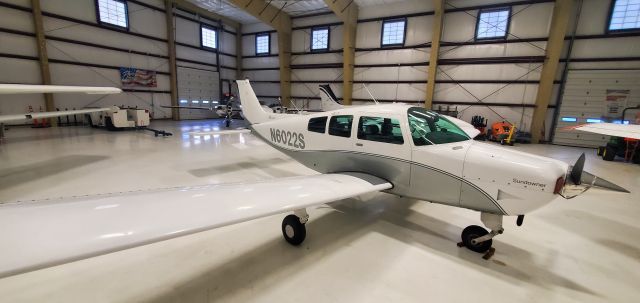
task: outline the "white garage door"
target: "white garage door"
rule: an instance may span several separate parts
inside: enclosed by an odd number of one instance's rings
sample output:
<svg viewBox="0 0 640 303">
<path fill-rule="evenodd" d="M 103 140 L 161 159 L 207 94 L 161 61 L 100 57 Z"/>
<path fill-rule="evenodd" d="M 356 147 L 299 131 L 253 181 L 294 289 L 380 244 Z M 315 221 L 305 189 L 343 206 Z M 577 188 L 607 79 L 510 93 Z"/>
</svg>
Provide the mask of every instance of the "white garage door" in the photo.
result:
<svg viewBox="0 0 640 303">
<path fill-rule="evenodd" d="M 209 107 L 217 103 L 220 95 L 219 78 L 219 73 L 211 71 L 204 70 L 185 67 L 178 67 L 177 71 L 178 77 L 178 98 L 180 106 L 186 106 Z M 181 119 L 209 119 L 218 117 L 213 111 L 209 111 L 192 109 L 180 109 L 180 115 Z"/>
<path fill-rule="evenodd" d="M 560 109 L 553 143 L 572 146 L 595 147 L 605 144 L 609 140 L 608 136 L 593 134 L 570 130 L 565 128 L 587 123 L 605 122 L 621 123 L 622 110 L 627 107 L 632 107 L 640 105 L 640 70 L 569 70 L 566 85 Z M 636 111 L 628 110 L 625 118 L 633 123 Z"/>
</svg>

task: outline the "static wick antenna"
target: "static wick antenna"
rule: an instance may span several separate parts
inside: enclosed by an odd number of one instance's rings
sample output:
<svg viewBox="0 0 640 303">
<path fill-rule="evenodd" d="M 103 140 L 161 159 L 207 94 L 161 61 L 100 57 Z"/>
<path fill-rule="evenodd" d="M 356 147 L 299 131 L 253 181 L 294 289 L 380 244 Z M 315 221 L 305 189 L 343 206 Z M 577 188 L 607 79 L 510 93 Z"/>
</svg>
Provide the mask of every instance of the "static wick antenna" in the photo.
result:
<svg viewBox="0 0 640 303">
<path fill-rule="evenodd" d="M 365 89 L 370 96 L 372 100 L 377 104 L 375 105 L 379 105 L 379 103 L 372 94 L 368 88 L 363 82 L 362 84 L 363 88 Z"/>
</svg>

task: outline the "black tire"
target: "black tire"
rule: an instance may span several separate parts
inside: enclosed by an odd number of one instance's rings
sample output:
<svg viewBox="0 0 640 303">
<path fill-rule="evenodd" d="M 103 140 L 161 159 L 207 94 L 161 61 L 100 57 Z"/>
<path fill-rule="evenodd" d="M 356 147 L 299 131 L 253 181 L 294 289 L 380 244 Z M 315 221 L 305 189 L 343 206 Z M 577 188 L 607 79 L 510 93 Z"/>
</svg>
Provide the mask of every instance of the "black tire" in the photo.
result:
<svg viewBox="0 0 640 303">
<path fill-rule="evenodd" d="M 604 146 L 599 146 L 597 149 L 597 154 L 598 156 L 602 156 L 604 152 L 604 150 L 607 148 Z"/>
<path fill-rule="evenodd" d="M 500 144 L 503 145 L 505 145 L 505 141 L 503 138 L 501 141 L 500 139 Z"/>
<path fill-rule="evenodd" d="M 608 161 L 613 161 L 615 158 L 616 154 L 616 150 L 608 146 L 607 146 L 604 151 L 602 155 L 603 160 Z"/>
<path fill-rule="evenodd" d="M 470 225 L 463 230 L 461 234 L 461 238 L 462 242 L 466 248 L 472 251 L 479 253 L 483 253 L 487 251 L 491 248 L 492 244 L 492 239 L 482 242 L 476 244 L 472 244 L 471 240 L 485 235 L 489 233 L 486 229 L 476 225 Z"/>
<path fill-rule="evenodd" d="M 105 117 L 105 126 L 107 130 L 112 131 L 116 131 L 119 129 L 115 127 L 110 117 Z"/>
<path fill-rule="evenodd" d="M 85 118 L 88 122 L 88 123 L 91 128 L 98 128 L 97 126 L 93 124 L 92 120 L 91 115 L 87 114 L 86 113 Z"/>
<path fill-rule="evenodd" d="M 513 141 L 509 141 L 509 145 L 512 146 L 514 146 L 515 142 L 516 141 L 511 140 Z"/>
<path fill-rule="evenodd" d="M 288 215 L 283 219 L 282 226 L 282 232 L 285 239 L 289 244 L 296 246 L 301 244 L 305 240 L 306 236 L 306 229 L 305 225 L 301 223 L 299 218 L 294 215 Z"/>
</svg>

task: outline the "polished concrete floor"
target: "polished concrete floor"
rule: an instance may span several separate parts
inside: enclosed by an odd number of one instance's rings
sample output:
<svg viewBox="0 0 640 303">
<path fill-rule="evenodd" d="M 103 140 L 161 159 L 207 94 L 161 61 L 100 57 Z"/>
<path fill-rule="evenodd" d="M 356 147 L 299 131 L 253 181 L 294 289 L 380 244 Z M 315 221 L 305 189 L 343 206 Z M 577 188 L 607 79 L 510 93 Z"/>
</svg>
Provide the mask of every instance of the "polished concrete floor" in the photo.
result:
<svg viewBox="0 0 640 303">
<path fill-rule="evenodd" d="M 592 190 L 572 200 L 560 200 L 527 216 L 523 227 L 517 227 L 513 217 L 505 221 L 506 232 L 494 240 L 495 256 L 489 260 L 456 245 L 461 231 L 467 225 L 480 223 L 478 212 L 398 198 L 385 194 L 373 194 L 311 209 L 307 240 L 299 247 L 292 247 L 283 240 L 280 231 L 282 214 L 266 218 L 7 278 L 0 280 L 0 301 L 5 302 L 504 302 L 637 302 L 640 292 L 640 166 L 599 160 L 591 150 L 543 145 L 520 145 L 513 148 L 572 162 L 583 152 L 587 153 L 587 170 L 631 190 L 631 195 Z M 190 136 L 189 132 L 219 128 L 221 121 L 196 121 L 188 122 L 156 121 L 151 126 L 174 132 L 174 137 L 158 138 L 144 131 L 115 132 L 79 127 L 41 129 L 15 128 L 7 131 L 7 139 L 0 147 L 0 201 L 4 202 L 174 186 L 259 180 L 314 173 L 250 135 L 212 136 Z"/>
</svg>

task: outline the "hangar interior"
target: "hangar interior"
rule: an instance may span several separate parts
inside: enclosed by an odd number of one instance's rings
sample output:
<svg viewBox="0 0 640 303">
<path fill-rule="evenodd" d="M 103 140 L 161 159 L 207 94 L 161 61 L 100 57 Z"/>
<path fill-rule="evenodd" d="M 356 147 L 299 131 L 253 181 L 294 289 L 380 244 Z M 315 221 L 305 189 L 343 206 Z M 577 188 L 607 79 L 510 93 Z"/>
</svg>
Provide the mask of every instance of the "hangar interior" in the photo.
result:
<svg viewBox="0 0 640 303">
<path fill-rule="evenodd" d="M 0 0 L 0 83 L 120 87 L 121 94 L 0 94 L 0 116 L 114 106 L 146 110 L 154 128 L 174 133 L 171 137 L 159 138 L 138 130 L 113 132 L 87 127 L 87 115 L 3 123 L 0 147 L 0 203 L 28 203 L 33 200 L 212 184 L 251 182 L 316 173 L 251 134 L 192 134 L 225 129 L 220 113 L 198 107 L 215 107 L 230 95 L 239 96 L 236 79 L 249 79 L 258 99 L 265 104 L 310 112 L 322 110 L 320 85 L 330 84 L 339 103 L 348 106 L 402 103 L 431 109 L 467 122 L 483 116 L 487 125 L 507 120 L 530 144 L 514 139 L 516 145 L 503 147 L 572 163 L 585 152 L 585 170 L 631 191 L 625 194 L 592 189 L 573 199 L 556 201 L 528 216 L 521 227 L 511 217 L 505 218 L 505 233 L 494 239 L 495 254 L 488 260 L 455 245 L 468 222 L 480 222 L 479 212 L 404 198 L 388 193 L 368 194 L 309 209 L 308 240 L 294 248 L 281 239 L 279 215 L 268 217 L 8 277 L 0 278 L 0 302 L 271 302 L 275 301 L 344 302 L 490 301 L 501 302 L 633 302 L 640 292 L 636 282 L 640 279 L 639 201 L 640 169 L 626 150 L 615 161 L 604 161 L 594 149 L 612 142 L 610 136 L 576 131 L 571 128 L 587 123 L 640 124 L 640 0 L 345 0 Z M 246 127 L 246 120 L 233 118 L 231 128 Z M 135 74 L 134 83 L 125 82 L 130 72 Z M 55 126 L 33 128 L 40 123 Z"/>
</svg>

